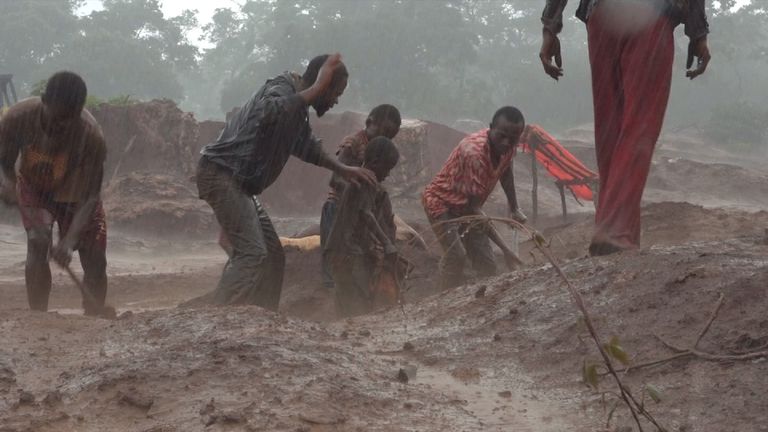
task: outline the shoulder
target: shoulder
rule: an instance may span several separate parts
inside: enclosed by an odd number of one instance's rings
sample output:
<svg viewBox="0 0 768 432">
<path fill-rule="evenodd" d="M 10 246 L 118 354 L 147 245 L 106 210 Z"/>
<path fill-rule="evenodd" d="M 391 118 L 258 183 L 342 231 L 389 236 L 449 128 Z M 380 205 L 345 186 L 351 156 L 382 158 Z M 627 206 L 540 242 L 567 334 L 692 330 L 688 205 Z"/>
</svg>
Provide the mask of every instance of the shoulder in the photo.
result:
<svg viewBox="0 0 768 432">
<path fill-rule="evenodd" d="M 38 116 L 42 107 L 42 103 L 39 97 L 31 97 L 18 102 L 9 108 L 2 117 L 2 122 L 7 125 L 13 123 L 18 123 L 22 120 Z"/>
<path fill-rule="evenodd" d="M 457 148 L 457 151 L 460 155 L 468 157 L 477 157 L 483 155 L 484 146 L 487 145 L 487 130 L 483 130 L 469 135 L 462 139 Z"/>
<path fill-rule="evenodd" d="M 106 141 L 101 127 L 95 118 L 87 109 L 83 109 L 81 116 L 85 129 L 84 134 L 86 145 L 88 145 L 91 151 L 94 151 L 98 153 L 106 153 Z"/>
<path fill-rule="evenodd" d="M 263 87 L 263 91 L 261 92 L 265 97 L 272 96 L 284 96 L 296 93 L 295 78 L 291 73 L 285 73 L 268 80 Z"/>
</svg>

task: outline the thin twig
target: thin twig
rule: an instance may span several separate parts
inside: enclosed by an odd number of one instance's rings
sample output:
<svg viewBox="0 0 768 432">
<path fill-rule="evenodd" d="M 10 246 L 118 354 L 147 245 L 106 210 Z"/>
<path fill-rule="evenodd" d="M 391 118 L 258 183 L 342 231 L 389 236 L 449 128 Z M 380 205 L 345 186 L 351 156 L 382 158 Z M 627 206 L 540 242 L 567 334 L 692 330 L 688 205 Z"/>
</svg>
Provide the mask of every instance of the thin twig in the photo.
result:
<svg viewBox="0 0 768 432">
<path fill-rule="evenodd" d="M 545 246 L 545 239 L 540 233 L 512 219 L 472 215 L 451 220 L 452 223 L 460 222 L 495 221 L 510 225 L 528 233 L 531 237 L 535 246 L 547 259 L 565 283 L 568 290 L 574 302 L 584 318 L 586 326 L 609 372 L 613 377 L 619 389 L 621 398 L 629 409 L 640 431 L 644 430 L 638 416 L 638 412 L 661 431 L 666 431 L 645 408 L 632 396 L 631 392 L 623 383 L 616 371 L 607 353 L 602 346 L 600 339 L 585 305 L 582 297 L 567 277 L 555 258 Z"/>
<path fill-rule="evenodd" d="M 701 340 L 708 331 L 711 325 L 716 318 L 718 313 L 722 306 L 724 301 L 724 297 L 723 292 L 719 293 L 719 298 L 716 306 L 711 314 L 710 318 L 705 326 L 701 331 L 698 336 L 693 346 L 695 348 L 697 348 Z"/>
<path fill-rule="evenodd" d="M 768 357 L 768 352 L 765 345 L 759 347 L 755 350 L 737 353 L 738 354 L 715 354 L 699 350 L 697 347 L 701 340 L 709 330 L 724 302 L 724 295 L 720 292 L 718 301 L 707 322 L 700 332 L 693 347 L 689 348 L 682 348 L 667 341 L 657 334 L 653 334 L 665 347 L 676 353 L 669 357 L 631 366 L 619 371 L 626 372 L 632 370 L 655 366 L 679 359 L 689 357 L 694 357 L 710 361 L 742 361 L 751 360 L 763 357 Z"/>
</svg>

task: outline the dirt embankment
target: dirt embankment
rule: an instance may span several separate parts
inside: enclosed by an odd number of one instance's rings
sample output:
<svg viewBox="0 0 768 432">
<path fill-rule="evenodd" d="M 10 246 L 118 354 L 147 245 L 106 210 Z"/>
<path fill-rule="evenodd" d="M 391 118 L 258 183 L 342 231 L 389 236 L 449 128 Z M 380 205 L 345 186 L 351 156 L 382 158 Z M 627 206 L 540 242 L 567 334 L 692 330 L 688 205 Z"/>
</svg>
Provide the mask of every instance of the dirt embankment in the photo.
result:
<svg viewBox="0 0 768 432">
<path fill-rule="evenodd" d="M 0 340 L 0 431 L 325 431 L 602 431 L 616 399 L 589 389 L 581 381 L 582 364 L 600 360 L 560 279 L 527 242 L 520 245 L 526 268 L 444 292 L 436 292 L 437 255 L 415 248 L 402 250 L 416 265 L 404 306 L 349 320 L 333 321 L 333 293 L 320 287 L 320 251 L 288 248 L 286 277 L 279 316 L 255 307 L 173 307 L 214 288 L 225 258 L 212 239 L 201 240 L 194 232 L 210 233 L 212 217 L 189 180 L 197 149 L 206 141 L 184 114 L 165 106 L 169 113 L 143 117 L 126 107 L 116 111 L 103 124 L 144 121 L 152 126 L 145 136 L 124 125 L 125 138 L 113 137 L 108 165 L 113 173 L 120 153 L 129 172 L 120 167 L 106 191 L 110 223 L 145 231 L 140 237 L 110 232 L 109 300 L 122 315 L 114 322 L 79 316 L 79 297 L 65 274 L 55 269 L 50 313 L 27 312 L 24 284 L 24 234 L 18 228 L 0 225 Z M 732 355 L 768 347 L 768 322 L 766 318 L 768 275 L 768 213 L 667 202 L 647 204 L 643 210 L 643 249 L 602 258 L 585 257 L 593 222 L 589 214 L 573 214 L 566 225 L 559 220 L 559 197 L 548 192 L 539 195 L 554 211 L 539 222 L 565 272 L 585 298 L 603 341 L 617 336 L 635 366 L 673 355 L 659 339 L 688 348 L 697 340 L 722 292 L 725 302 L 698 348 L 711 354 Z M 768 385 L 766 356 L 744 361 L 711 361 L 691 356 L 628 372 L 623 378 L 639 398 L 649 383 L 659 390 L 662 402 L 645 404 L 668 430 L 677 432 L 768 431 L 768 402 L 763 394 Z M 657 158 L 647 196 L 654 200 L 685 190 L 695 199 L 731 200 L 733 207 L 759 207 L 765 175 L 731 166 Z M 282 185 L 295 194 L 273 202 L 290 208 L 322 197 L 326 185 L 312 177 L 310 193 L 294 183 Z M 423 234 L 433 252 L 438 248 L 419 211 L 404 218 Z M 275 218 L 282 233 L 296 232 L 317 220 Z M 619 403 L 608 431 L 632 425 L 630 414 Z M 348 116 L 335 131 L 340 137 L 360 127 L 360 117 Z M 490 202 L 490 213 L 503 211 L 503 199 Z M 600 392 L 614 389 L 609 378 L 600 379 Z M 188 232 L 183 241 L 159 233 Z M 174 148 L 191 161 L 173 161 Z M 151 153 L 151 145 L 168 145 L 168 150 Z M 207 124 L 205 134 L 217 134 L 215 125 Z M 151 154 L 163 154 L 164 160 L 147 160 Z M 522 191 L 528 179 L 518 174 Z"/>
<path fill-rule="evenodd" d="M 328 324 L 297 320 L 252 307 L 177 309 L 124 314 L 114 322 L 77 316 L 1 309 L 3 346 L 0 350 L 0 431 L 105 430 L 154 431 L 252 430 L 257 431 L 466 431 L 593 431 L 602 428 L 616 399 L 589 390 L 580 380 L 582 364 L 599 359 L 561 282 L 550 267 L 540 265 L 459 288 L 374 315 Z M 729 355 L 764 346 L 768 339 L 768 323 L 763 313 L 768 304 L 764 288 L 768 282 L 768 248 L 760 237 L 664 246 L 597 259 L 579 258 L 565 263 L 564 270 L 583 295 L 603 339 L 617 336 L 636 365 L 672 355 L 655 337 L 686 347 L 694 342 L 722 292 L 725 302 L 699 348 L 708 352 Z M 767 384 L 768 363 L 762 358 L 751 361 L 714 362 L 690 357 L 627 373 L 623 378 L 638 396 L 649 383 L 661 393 L 661 403 L 645 402 L 660 422 L 672 431 L 761 430 L 768 420 L 768 405 L 762 394 Z M 611 421 L 612 429 L 632 425 L 630 415 L 619 405 Z M 603 377 L 599 389 L 611 392 L 612 382 Z"/>
</svg>

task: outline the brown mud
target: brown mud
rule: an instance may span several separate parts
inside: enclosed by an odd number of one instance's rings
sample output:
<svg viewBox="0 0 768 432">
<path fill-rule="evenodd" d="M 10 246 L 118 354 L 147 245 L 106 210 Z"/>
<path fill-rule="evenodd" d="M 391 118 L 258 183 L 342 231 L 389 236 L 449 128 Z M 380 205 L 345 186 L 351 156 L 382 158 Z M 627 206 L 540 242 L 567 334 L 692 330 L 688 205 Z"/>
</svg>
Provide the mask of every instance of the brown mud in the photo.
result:
<svg viewBox="0 0 768 432">
<path fill-rule="evenodd" d="M 120 318 L 113 321 L 81 316 L 79 294 L 65 273 L 54 268 L 49 313 L 28 312 L 24 284 L 25 236 L 11 210 L 0 216 L 0 431 L 430 431 L 619 431 L 633 422 L 621 403 L 605 426 L 616 399 L 610 377 L 601 377 L 598 392 L 581 382 L 583 363 L 600 363 L 598 354 L 560 278 L 529 241 L 519 239 L 524 268 L 443 292 L 436 290 L 437 246 L 413 197 L 398 201 L 395 210 L 427 241 L 428 250 L 401 244 L 402 252 L 417 268 L 408 280 L 405 305 L 354 319 L 335 320 L 332 293 L 320 285 L 320 250 L 286 246 L 286 275 L 279 315 L 256 307 L 212 307 L 203 301 L 216 284 L 225 261 L 210 211 L 196 197 L 192 176 L 196 152 L 217 130 L 215 123 L 199 123 L 159 101 L 146 108 L 119 108 L 99 117 L 124 160 L 111 159 L 105 198 L 110 224 L 108 253 L 109 303 L 116 307 Z M 658 338 L 687 348 L 695 342 L 722 293 L 724 304 L 698 348 L 710 353 L 729 355 L 768 347 L 768 251 L 765 172 L 683 157 L 666 143 L 657 156 L 643 208 L 643 248 L 599 259 L 585 256 L 592 228 L 591 202 L 581 208 L 569 198 L 569 218 L 562 220 L 556 189 L 542 180 L 542 211 L 536 225 L 548 238 L 550 249 L 585 300 L 603 342 L 617 336 L 634 366 L 673 355 Z M 746 361 L 712 361 L 689 357 L 627 372 L 622 379 L 670 432 L 768 431 L 768 362 L 763 356 Z M 280 235 L 289 236 L 316 224 L 326 180 L 308 173 L 304 189 L 289 175 L 266 201 Z M 360 115 L 344 114 L 317 123 L 316 132 L 329 143 L 360 127 Z M 428 146 L 431 164 L 450 149 L 451 128 L 437 125 L 427 130 L 442 147 Z M 530 174 L 522 157 L 516 166 L 523 209 L 530 204 Z M 568 146 L 589 164 L 590 147 L 581 141 Z M 503 215 L 503 201 L 497 195 L 487 207 L 489 214 Z M 648 384 L 658 389 L 661 401 L 656 404 L 643 390 Z M 152 146 L 162 148 L 160 160 L 148 161 Z M 147 131 L 129 122 L 148 122 Z M 126 142 L 136 134 L 131 150 Z M 510 229 L 500 230 L 510 240 Z"/>
</svg>

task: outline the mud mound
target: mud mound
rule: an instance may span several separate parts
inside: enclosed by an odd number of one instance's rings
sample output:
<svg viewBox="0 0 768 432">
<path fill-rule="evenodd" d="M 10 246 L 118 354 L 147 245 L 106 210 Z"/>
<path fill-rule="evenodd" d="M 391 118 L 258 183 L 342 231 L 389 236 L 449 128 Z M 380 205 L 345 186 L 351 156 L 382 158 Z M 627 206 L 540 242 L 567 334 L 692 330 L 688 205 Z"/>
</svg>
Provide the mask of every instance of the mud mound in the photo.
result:
<svg viewBox="0 0 768 432">
<path fill-rule="evenodd" d="M 172 100 L 154 100 L 153 101 L 121 106 L 102 104 L 91 111 L 101 126 L 107 143 L 108 151 L 105 173 L 105 181 L 119 174 L 141 172 L 188 177 L 193 175 L 197 160 L 199 126 L 192 114 L 181 111 Z"/>
<path fill-rule="evenodd" d="M 728 240 L 745 236 L 761 235 L 768 226 L 768 212 L 764 211 L 753 213 L 744 211 L 706 208 L 701 206 L 683 202 L 662 202 L 645 205 L 642 210 L 642 246 L 659 245 L 667 246 L 689 242 Z M 552 250 L 558 257 L 570 259 L 585 255 L 594 229 L 593 215 L 577 215 L 570 217 L 570 223 L 557 225 L 559 218 L 541 222 L 554 224 L 549 228 L 543 230 L 543 234 L 551 240 Z M 521 245 L 524 257 L 533 249 L 533 244 L 529 241 Z M 538 254 L 537 259 L 542 260 Z"/>
<path fill-rule="evenodd" d="M 215 229 L 213 213 L 206 203 L 198 198 L 192 185 L 174 176 L 140 173 L 133 173 L 126 176 L 119 177 L 105 189 L 105 208 L 109 223 L 122 231 L 161 234 L 166 236 L 191 235 L 198 237 L 211 232 Z"/>
<path fill-rule="evenodd" d="M 395 349 L 414 363 L 451 371 L 454 377 L 473 381 L 488 391 L 503 389 L 541 401 L 558 402 L 560 411 L 549 419 L 568 418 L 571 412 L 580 411 L 581 424 L 577 421 L 560 430 L 596 430 L 598 424 L 604 425 L 613 400 L 603 405 L 600 393 L 590 391 L 580 380 L 583 361 L 599 363 L 599 357 L 561 281 L 548 265 L 491 279 L 476 285 L 463 287 L 405 307 L 404 315 L 398 311 L 357 320 L 354 325 L 376 329 L 371 345 L 385 351 Z M 564 269 L 584 297 L 604 341 L 616 335 L 636 365 L 673 355 L 654 335 L 679 346 L 691 346 L 707 322 L 721 292 L 725 298 L 724 305 L 700 347 L 710 353 L 733 354 L 762 346 L 768 338 L 768 321 L 764 313 L 768 300 L 764 287 L 768 286 L 768 247 L 760 244 L 761 238 L 754 237 L 737 240 L 661 247 L 599 259 L 580 259 L 567 263 Z M 652 384 L 660 390 L 662 403 L 646 405 L 669 431 L 693 431 L 758 430 L 768 419 L 768 401 L 762 396 L 768 381 L 768 363 L 765 358 L 740 362 L 711 362 L 691 357 L 629 372 L 624 379 L 638 396 L 645 384 Z M 632 426 L 631 416 L 620 404 L 612 425 Z M 615 388 L 609 378 L 602 378 L 600 390 L 611 391 Z M 405 337 L 410 342 L 411 351 L 400 351 Z M 594 422 L 591 428 L 583 423 L 585 416 Z"/>
<path fill-rule="evenodd" d="M 677 158 L 662 157 L 655 158 L 648 181 L 646 199 L 656 201 L 661 199 L 686 201 L 709 206 L 733 206 L 758 210 L 765 209 L 768 202 L 768 174 L 762 173 L 733 165 L 717 163 L 703 163 Z"/>
<path fill-rule="evenodd" d="M 38 355 L 4 353 L 13 364 L 0 370 L 11 375 L 0 403 L 0 428 L 6 430 L 58 431 L 63 430 L 98 431 L 106 430 L 167 431 L 238 430 L 269 431 L 327 430 L 344 431 L 363 430 L 382 431 L 443 429 L 470 417 L 461 405 L 422 386 L 406 386 L 397 381 L 398 361 L 356 349 L 364 335 L 334 333 L 307 323 L 289 320 L 256 308 L 236 308 L 154 312 L 123 318 L 113 323 L 51 314 L 8 314 L 4 315 L 3 340 L 21 342 L 12 335 L 30 324 L 44 328 L 51 340 L 36 340 L 29 349 L 43 353 L 56 342 L 58 359 L 51 368 Z M 88 332 L 93 338 L 86 345 L 61 343 L 73 340 L 73 330 Z"/>
<path fill-rule="evenodd" d="M 322 286 L 321 266 L 322 252 L 321 248 L 304 248 L 293 245 L 294 239 L 284 239 L 284 250 L 286 257 L 286 267 L 279 310 L 286 315 L 316 322 L 329 322 L 336 319 L 334 290 Z M 435 293 L 436 287 L 436 270 L 439 257 L 434 250 L 424 250 L 420 244 L 403 240 L 397 242 L 400 253 L 414 265 L 414 271 L 409 275 L 403 295 L 406 302 L 413 302 Z M 213 292 L 183 302 L 178 306 L 184 308 L 210 306 L 213 301 Z M 418 230 L 424 228 L 417 224 L 413 227 Z M 310 238 L 297 239 L 303 241 Z"/>
</svg>

